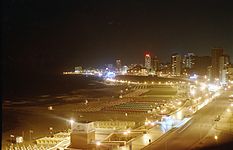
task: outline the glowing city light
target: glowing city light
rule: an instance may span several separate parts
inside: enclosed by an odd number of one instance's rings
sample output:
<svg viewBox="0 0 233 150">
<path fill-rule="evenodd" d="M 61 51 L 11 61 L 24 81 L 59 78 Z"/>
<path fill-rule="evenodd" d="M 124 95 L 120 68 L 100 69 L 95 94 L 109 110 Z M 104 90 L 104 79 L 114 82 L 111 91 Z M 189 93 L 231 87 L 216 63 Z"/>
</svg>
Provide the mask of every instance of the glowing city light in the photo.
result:
<svg viewBox="0 0 233 150">
<path fill-rule="evenodd" d="M 96 145 L 99 146 L 101 145 L 101 142 L 100 141 L 96 141 Z"/>
<path fill-rule="evenodd" d="M 212 84 L 209 84 L 208 86 L 208 90 L 211 91 L 215 92 L 220 89 L 220 87 L 216 85 Z"/>
<path fill-rule="evenodd" d="M 69 121 L 71 125 L 73 125 L 75 121 L 72 119 L 69 120 Z"/>
<path fill-rule="evenodd" d="M 216 136 L 215 134 L 214 139 L 217 140 L 218 138 L 217 134 Z"/>
<path fill-rule="evenodd" d="M 199 77 L 195 74 L 192 76 L 190 76 L 190 79 L 197 79 Z"/>
<path fill-rule="evenodd" d="M 131 133 L 131 130 L 128 129 L 127 132 L 128 134 Z"/>
<path fill-rule="evenodd" d="M 207 86 L 205 83 L 201 83 L 200 90 L 204 90 L 208 87 Z"/>
<path fill-rule="evenodd" d="M 151 138 L 152 138 L 150 134 L 144 134 L 143 137 L 143 142 L 144 144 L 148 144 Z"/>
<path fill-rule="evenodd" d="M 191 89 L 190 92 L 190 93 L 193 97 L 196 93 L 195 89 Z"/>
<path fill-rule="evenodd" d="M 153 126 L 156 124 L 153 122 L 151 122 L 150 125 Z"/>
<path fill-rule="evenodd" d="M 128 128 L 128 130 L 123 132 L 124 135 L 127 135 L 131 133 L 131 132 Z"/>
</svg>

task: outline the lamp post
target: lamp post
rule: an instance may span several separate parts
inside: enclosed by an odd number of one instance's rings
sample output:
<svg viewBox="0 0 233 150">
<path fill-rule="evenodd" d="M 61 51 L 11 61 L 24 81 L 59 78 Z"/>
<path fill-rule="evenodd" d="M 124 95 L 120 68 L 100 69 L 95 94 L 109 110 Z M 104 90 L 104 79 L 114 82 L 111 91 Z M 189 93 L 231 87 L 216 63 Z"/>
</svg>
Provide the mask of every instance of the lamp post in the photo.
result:
<svg viewBox="0 0 233 150">
<path fill-rule="evenodd" d="M 101 146 L 101 142 L 100 141 L 96 141 L 96 149 L 99 150 L 100 146 Z"/>
<path fill-rule="evenodd" d="M 214 138 L 216 142 L 217 145 L 218 143 L 218 136 L 216 135 L 215 134 Z"/>
<path fill-rule="evenodd" d="M 52 138 L 53 136 L 53 127 L 49 127 L 49 133 Z"/>
<path fill-rule="evenodd" d="M 72 127 L 75 122 L 73 119 L 71 119 L 69 120 L 70 126 L 71 131 L 72 129 Z"/>
</svg>

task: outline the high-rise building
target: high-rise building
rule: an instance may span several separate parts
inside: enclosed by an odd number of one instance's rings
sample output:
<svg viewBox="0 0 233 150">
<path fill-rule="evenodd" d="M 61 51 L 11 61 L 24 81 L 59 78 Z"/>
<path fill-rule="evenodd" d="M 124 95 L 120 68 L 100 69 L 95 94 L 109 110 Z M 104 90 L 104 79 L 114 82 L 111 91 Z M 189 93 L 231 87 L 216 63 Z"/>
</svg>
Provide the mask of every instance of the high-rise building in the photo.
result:
<svg viewBox="0 0 233 150">
<path fill-rule="evenodd" d="M 227 68 L 227 74 L 228 72 L 227 77 L 229 81 L 231 81 L 229 80 L 233 81 L 233 67 L 231 66 Z"/>
<path fill-rule="evenodd" d="M 163 74 L 167 74 L 170 75 L 171 73 L 171 63 L 160 63 L 159 66 L 160 71 L 159 69 L 159 71 Z"/>
<path fill-rule="evenodd" d="M 189 69 L 193 68 L 194 60 L 194 55 L 195 57 L 194 53 L 186 53 L 188 54 L 184 55 L 183 62 L 183 68 L 188 69 Z"/>
<path fill-rule="evenodd" d="M 226 68 L 227 67 L 231 64 L 230 60 L 230 56 L 225 54 L 221 56 L 225 57 L 224 58 L 224 62 Z"/>
<path fill-rule="evenodd" d="M 219 57 L 219 79 L 221 84 L 226 84 L 227 80 L 227 69 L 229 64 L 230 64 L 229 60 L 230 60 L 228 55 L 223 55 Z"/>
<path fill-rule="evenodd" d="M 209 56 L 194 56 L 192 69 L 195 74 L 201 75 L 203 76 L 209 74 L 207 73 L 208 71 L 208 67 L 211 66 L 211 57 Z"/>
<path fill-rule="evenodd" d="M 181 75 L 181 68 L 182 70 L 181 66 L 182 60 L 181 59 L 181 55 L 180 55 L 176 53 L 172 55 L 171 60 L 171 67 L 172 75 L 179 76 Z"/>
<path fill-rule="evenodd" d="M 152 66 L 152 70 L 156 73 L 159 69 L 159 61 L 157 57 L 158 56 L 156 56 L 152 58 L 152 64 L 151 62 Z"/>
<path fill-rule="evenodd" d="M 212 64 L 211 62 L 212 68 L 212 76 L 211 74 L 212 80 L 216 78 L 219 78 L 220 74 L 220 70 L 219 59 L 223 54 L 223 48 L 213 48 L 211 52 L 212 60 Z"/>
<path fill-rule="evenodd" d="M 151 55 L 148 53 L 146 53 L 145 56 L 145 68 L 148 70 L 152 69 L 151 68 Z"/>
<path fill-rule="evenodd" d="M 195 57 L 194 53 L 187 53 L 182 59 L 182 74 L 185 75 L 189 75 L 193 73 L 193 69 L 194 65 Z"/>
<path fill-rule="evenodd" d="M 212 78 L 211 74 L 212 76 L 212 66 L 208 66 L 207 69 L 207 75 L 208 79 L 211 79 Z"/>
<path fill-rule="evenodd" d="M 116 71 L 119 72 L 122 70 L 121 64 L 121 60 L 119 59 L 117 59 L 116 62 Z"/>
</svg>

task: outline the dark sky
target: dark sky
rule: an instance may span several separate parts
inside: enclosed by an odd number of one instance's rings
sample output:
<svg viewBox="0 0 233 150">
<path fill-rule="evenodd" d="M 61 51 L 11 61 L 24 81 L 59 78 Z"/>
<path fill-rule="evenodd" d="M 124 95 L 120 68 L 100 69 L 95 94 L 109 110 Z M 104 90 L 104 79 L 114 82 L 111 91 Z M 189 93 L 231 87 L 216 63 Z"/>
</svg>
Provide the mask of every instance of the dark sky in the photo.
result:
<svg viewBox="0 0 233 150">
<path fill-rule="evenodd" d="M 2 7 L 2 37 L 3 59 L 2 63 L 7 71 L 25 71 L 25 69 L 37 71 L 62 71 L 77 65 L 88 66 L 98 66 L 107 63 L 114 63 L 114 59 L 121 58 L 123 63 L 143 63 L 143 54 L 145 50 L 150 50 L 153 54 L 158 56 L 161 61 L 169 61 L 170 55 L 174 52 L 184 53 L 189 52 L 193 52 L 197 55 L 210 55 L 210 51 L 212 47 L 223 47 L 225 52 L 233 57 L 233 9 L 230 0 L 187 0 L 183 1 L 173 0 L 169 1 L 165 0 L 138 1 L 134 0 L 128 1 L 127 0 L 117 1 L 109 0 L 107 1 L 95 0 L 4 0 Z"/>
</svg>

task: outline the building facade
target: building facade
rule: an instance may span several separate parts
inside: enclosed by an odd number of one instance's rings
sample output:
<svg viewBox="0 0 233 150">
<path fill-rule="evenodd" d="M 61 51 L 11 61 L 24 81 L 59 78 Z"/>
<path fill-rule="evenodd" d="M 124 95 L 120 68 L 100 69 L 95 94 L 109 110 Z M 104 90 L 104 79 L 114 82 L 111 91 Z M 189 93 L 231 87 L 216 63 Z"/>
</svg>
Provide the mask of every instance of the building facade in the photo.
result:
<svg viewBox="0 0 233 150">
<path fill-rule="evenodd" d="M 152 69 L 155 73 L 156 75 L 159 70 L 159 61 L 157 57 L 158 56 L 156 56 L 152 58 Z"/>
<path fill-rule="evenodd" d="M 134 67 L 127 70 L 127 74 L 130 75 L 143 75 L 144 76 L 148 74 L 147 68 L 141 66 L 141 65 L 138 65 L 134 66 Z"/>
<path fill-rule="evenodd" d="M 188 69 L 189 69 L 193 68 L 195 56 L 194 53 L 186 53 L 188 54 L 184 55 L 183 60 L 183 64 L 182 62 L 183 66 L 182 64 L 183 68 Z"/>
<path fill-rule="evenodd" d="M 152 69 L 151 68 L 151 56 L 148 52 L 146 55 L 145 53 L 145 68 L 148 70 Z"/>
<path fill-rule="evenodd" d="M 71 125 L 71 132 L 70 137 L 71 145 L 69 146 L 70 148 L 83 149 L 90 149 L 91 144 L 95 141 L 95 133 L 94 122 L 76 122 Z"/>
<path fill-rule="evenodd" d="M 211 57 L 209 56 L 195 56 L 193 62 L 194 62 L 193 65 L 192 69 L 194 73 L 199 75 L 203 76 L 208 74 L 208 67 L 211 66 Z"/>
<path fill-rule="evenodd" d="M 227 70 L 230 64 L 230 59 L 229 55 L 223 55 L 219 57 L 219 79 L 221 84 L 227 84 Z"/>
<path fill-rule="evenodd" d="M 174 76 L 180 76 L 181 75 L 181 71 L 182 67 L 181 68 L 182 62 L 181 55 L 180 55 L 177 53 L 176 53 L 172 55 L 171 58 L 171 74 Z"/>
<path fill-rule="evenodd" d="M 119 59 L 117 59 L 116 62 L 116 70 L 117 72 L 121 72 L 122 68 L 121 64 L 121 60 Z"/>
<path fill-rule="evenodd" d="M 219 59 L 223 54 L 223 48 L 213 48 L 211 51 L 212 60 L 211 63 L 212 67 L 211 80 L 213 80 L 217 78 L 219 78 L 220 74 L 220 63 Z"/>
</svg>

